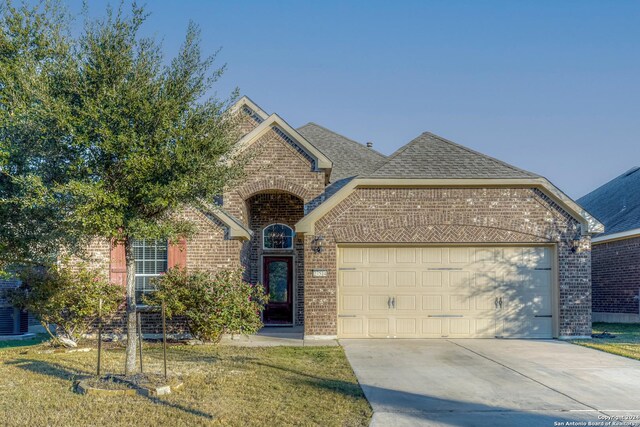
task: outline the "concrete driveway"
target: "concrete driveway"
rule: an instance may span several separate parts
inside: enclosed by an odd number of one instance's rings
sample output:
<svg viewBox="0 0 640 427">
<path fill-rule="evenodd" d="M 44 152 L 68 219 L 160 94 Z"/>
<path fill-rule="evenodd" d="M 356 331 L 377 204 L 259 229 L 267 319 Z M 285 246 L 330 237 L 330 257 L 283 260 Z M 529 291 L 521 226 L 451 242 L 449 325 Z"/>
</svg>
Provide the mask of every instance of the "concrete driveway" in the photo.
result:
<svg viewBox="0 0 640 427">
<path fill-rule="evenodd" d="M 372 426 L 416 426 L 420 425 L 459 426 L 512 426 L 517 425 L 536 426 L 573 425 L 566 422 L 579 421 L 607 424 L 606 416 L 626 418 L 624 425 L 640 425 L 640 362 L 555 340 L 340 340 L 347 356 L 374 411 Z"/>
</svg>

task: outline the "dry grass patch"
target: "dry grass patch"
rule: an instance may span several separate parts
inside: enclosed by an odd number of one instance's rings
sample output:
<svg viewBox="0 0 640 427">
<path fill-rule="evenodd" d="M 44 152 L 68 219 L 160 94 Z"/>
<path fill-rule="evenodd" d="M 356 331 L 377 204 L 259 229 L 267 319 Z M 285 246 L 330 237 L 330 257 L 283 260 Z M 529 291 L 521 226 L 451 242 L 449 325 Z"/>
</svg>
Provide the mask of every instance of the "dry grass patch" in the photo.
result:
<svg viewBox="0 0 640 427">
<path fill-rule="evenodd" d="M 612 338 L 594 338 L 590 340 L 578 340 L 572 341 L 576 344 L 618 355 L 640 360 L 640 324 L 604 323 L 593 323 L 593 334 L 602 334 L 606 332 L 615 336 Z"/>
<path fill-rule="evenodd" d="M 97 353 L 39 354 L 36 346 L 0 350 L 0 419 L 9 426 L 39 425 L 70 426 L 108 425 L 113 426 L 156 425 L 186 426 L 203 425 L 224 425 L 235 426 L 268 425 L 278 426 L 293 425 L 354 426 L 369 425 L 371 410 L 340 347 L 287 347 L 253 348 L 200 346 L 192 347 L 176 345 L 168 348 L 169 367 L 172 374 L 182 376 L 185 386 L 179 392 L 159 398 L 122 396 L 110 397 L 78 395 L 72 391 L 73 380 L 94 373 Z M 106 372 L 120 373 L 124 365 L 124 351 L 114 346 L 104 351 L 103 358 Z M 162 372 L 162 351 L 159 345 L 145 345 L 144 362 L 146 372 Z"/>
</svg>

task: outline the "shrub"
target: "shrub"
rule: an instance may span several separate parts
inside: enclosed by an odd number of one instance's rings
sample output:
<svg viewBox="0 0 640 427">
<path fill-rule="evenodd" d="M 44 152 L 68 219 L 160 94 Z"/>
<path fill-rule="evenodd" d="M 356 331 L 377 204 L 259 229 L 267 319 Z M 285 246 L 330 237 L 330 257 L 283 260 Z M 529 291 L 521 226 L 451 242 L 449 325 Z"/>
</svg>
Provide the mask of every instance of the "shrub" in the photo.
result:
<svg viewBox="0 0 640 427">
<path fill-rule="evenodd" d="M 146 297 L 146 302 L 151 305 L 160 305 L 164 300 L 167 317 L 184 316 L 190 333 L 195 338 L 206 341 L 218 342 L 223 334 L 255 334 L 263 325 L 259 314 L 267 301 L 264 288 L 260 285 L 251 285 L 242 279 L 242 270 L 222 270 L 213 275 L 202 272 L 187 273 L 184 269 L 172 269 L 154 281 L 157 290 Z"/>
<path fill-rule="evenodd" d="M 8 296 L 9 302 L 18 307 L 27 310 L 35 316 L 55 341 L 73 347 L 81 336 L 98 317 L 99 311 L 99 300 L 102 299 L 102 315 L 107 316 L 114 313 L 124 300 L 123 289 L 119 286 L 110 283 L 94 272 L 89 270 L 82 266 L 72 270 L 66 267 L 54 267 L 47 268 L 28 268 L 21 271 L 19 277 L 22 283 L 18 288 L 9 292 Z M 55 335 L 51 330 L 50 325 L 55 325 Z"/>
</svg>

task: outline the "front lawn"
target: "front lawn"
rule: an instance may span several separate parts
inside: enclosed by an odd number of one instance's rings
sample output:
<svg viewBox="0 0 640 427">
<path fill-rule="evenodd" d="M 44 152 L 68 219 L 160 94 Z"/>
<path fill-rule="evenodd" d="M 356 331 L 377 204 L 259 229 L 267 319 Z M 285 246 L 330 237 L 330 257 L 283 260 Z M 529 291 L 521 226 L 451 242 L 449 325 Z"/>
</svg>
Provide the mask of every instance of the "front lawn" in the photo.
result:
<svg viewBox="0 0 640 427">
<path fill-rule="evenodd" d="M 49 339 L 49 334 L 37 334 L 33 337 L 28 339 L 12 340 L 0 340 L 0 350 L 5 349 L 21 347 L 32 346 L 43 342 Z M 0 355 L 0 360 L 2 360 L 1 357 Z"/>
<path fill-rule="evenodd" d="M 576 344 L 627 357 L 640 360 L 640 324 L 604 323 L 593 323 L 593 334 L 601 334 L 605 332 L 616 336 L 612 338 L 593 338 L 590 340 L 580 340 L 572 341 Z"/>
<path fill-rule="evenodd" d="M 73 381 L 79 377 L 93 374 L 97 352 L 54 354 L 38 354 L 39 346 L 0 349 L 0 419 L 8 426 L 40 425 L 61 426 L 107 425 L 112 426 L 159 425 L 173 426 L 222 425 L 238 426 L 257 425 L 283 426 L 288 425 L 367 426 L 372 412 L 340 347 L 283 347 L 253 348 L 174 345 L 168 348 L 169 370 L 184 377 L 185 387 L 174 394 L 155 399 L 140 396 L 94 397 L 78 395 L 72 391 Z M 106 372 L 120 373 L 124 365 L 124 349 L 113 346 L 102 353 Z M 145 345 L 144 371 L 160 373 L 162 368 L 162 351 L 159 345 Z"/>
</svg>

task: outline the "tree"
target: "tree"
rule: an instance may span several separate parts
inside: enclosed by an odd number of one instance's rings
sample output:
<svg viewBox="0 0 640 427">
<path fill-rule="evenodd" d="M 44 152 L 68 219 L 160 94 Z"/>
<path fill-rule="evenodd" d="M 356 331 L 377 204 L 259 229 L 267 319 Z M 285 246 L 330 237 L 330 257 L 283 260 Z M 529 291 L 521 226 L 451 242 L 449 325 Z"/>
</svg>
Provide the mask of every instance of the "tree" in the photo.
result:
<svg viewBox="0 0 640 427">
<path fill-rule="evenodd" d="M 79 235 L 69 232 L 76 227 L 59 203 L 52 203 L 54 195 L 51 187 L 65 182 L 70 148 L 59 143 L 70 133 L 68 106 L 65 99 L 60 99 L 60 92 L 68 85 L 65 77 L 71 64 L 71 48 L 68 37 L 66 15 L 51 2 L 37 7 L 23 6 L 19 8 L 0 1 L 0 221 L 0 272 L 13 263 L 48 264 L 54 259 L 55 251 L 62 247 L 80 247 Z"/>
<path fill-rule="evenodd" d="M 147 299 L 150 304 L 157 305 L 165 303 L 167 317 L 181 316 L 185 318 L 189 331 L 194 338 L 209 341 L 218 342 L 223 334 L 254 334 L 263 326 L 260 315 L 268 299 L 263 286 L 249 284 L 243 280 L 243 273 L 242 269 L 220 270 L 214 275 L 203 272 L 188 272 L 179 268 L 174 268 L 156 280 L 156 291 L 150 294 Z"/>
<path fill-rule="evenodd" d="M 55 163 L 56 178 L 48 179 L 50 166 L 33 169 L 25 186 L 37 203 L 48 209 L 63 212 L 64 221 L 78 241 L 97 236 L 124 245 L 127 271 L 126 285 L 127 337 L 125 376 L 136 370 L 136 337 L 135 264 L 132 243 L 137 238 L 159 238 L 173 241 L 194 232 L 194 225 L 176 215 L 185 205 L 196 206 L 222 193 L 224 188 L 242 177 L 244 160 L 233 150 L 237 137 L 235 121 L 226 112 L 232 99 L 221 101 L 207 95 L 213 84 L 223 73 L 225 67 L 213 69 L 214 56 L 202 57 L 199 43 L 199 29 L 193 24 L 189 24 L 185 41 L 176 57 L 165 65 L 160 43 L 140 36 L 140 29 L 148 15 L 133 2 L 130 12 L 108 8 L 104 18 L 86 21 L 82 34 L 75 38 L 66 36 L 61 60 L 47 64 L 47 78 L 41 77 L 42 68 L 32 70 L 34 77 L 43 79 L 42 98 L 26 107 L 24 122 L 40 130 L 39 140 L 46 141 L 46 147 L 28 149 L 33 142 L 28 135 L 15 141 L 3 141 L 3 150 L 8 150 L 8 172 L 17 163 Z M 39 109 L 45 117 L 54 115 L 57 126 L 50 130 L 39 116 L 33 118 L 28 114 Z M 8 8 L 5 14 L 23 16 L 24 11 Z M 9 180 L 23 179 L 12 175 Z"/>
<path fill-rule="evenodd" d="M 83 266 L 74 269 L 55 266 L 50 268 L 25 268 L 20 274 L 21 284 L 19 288 L 9 291 L 9 301 L 17 307 L 27 310 L 35 316 L 53 339 L 67 345 L 75 346 L 78 340 L 99 315 L 107 316 L 115 312 L 123 299 L 122 289 L 118 286 L 110 283 L 97 272 L 89 270 Z M 56 325 L 55 334 L 50 330 L 50 325 Z"/>
</svg>

